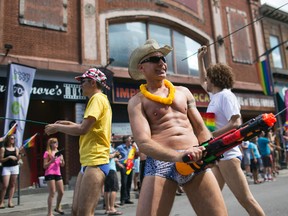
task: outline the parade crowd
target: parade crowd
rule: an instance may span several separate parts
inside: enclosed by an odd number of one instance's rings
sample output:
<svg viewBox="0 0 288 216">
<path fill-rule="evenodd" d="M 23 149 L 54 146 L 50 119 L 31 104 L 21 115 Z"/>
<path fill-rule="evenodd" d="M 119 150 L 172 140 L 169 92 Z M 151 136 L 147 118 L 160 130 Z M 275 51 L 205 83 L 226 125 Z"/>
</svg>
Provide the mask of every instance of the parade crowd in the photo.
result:
<svg viewBox="0 0 288 216">
<path fill-rule="evenodd" d="M 128 111 L 132 134 L 122 136 L 122 143 L 116 142 L 111 128 L 112 120 L 112 111 L 107 96 L 102 92 L 103 88 L 111 89 L 106 83 L 107 78 L 103 72 L 96 68 L 91 68 L 75 79 L 80 82 L 83 95 L 89 98 L 81 124 L 65 120 L 58 120 L 54 123 L 46 125 L 45 132 L 50 137 L 47 142 L 47 147 L 43 157 L 43 169 L 45 169 L 45 180 L 48 186 L 47 215 L 64 214 L 61 204 L 62 197 L 65 196 L 61 171 L 61 167 L 65 166 L 64 153 L 58 150 L 58 139 L 54 137 L 56 133 L 62 133 L 74 136 L 79 136 L 79 151 L 81 168 L 77 177 L 72 204 L 72 215 L 83 216 L 93 215 L 99 200 L 104 199 L 103 209 L 107 215 L 119 215 L 124 214 L 119 210 L 124 205 L 134 204 L 130 194 L 132 189 L 140 194 L 135 215 L 169 215 L 176 195 L 186 194 L 192 207 L 197 215 L 226 216 L 227 212 L 224 199 L 221 191 L 226 184 L 249 215 L 265 215 L 263 209 L 255 199 L 249 188 L 247 178 L 252 178 L 255 184 L 275 181 L 281 168 L 280 161 L 285 157 L 287 165 L 288 145 L 288 130 L 283 129 L 283 140 L 279 140 L 279 129 L 272 128 L 261 133 L 249 140 L 241 142 L 236 146 L 226 151 L 211 164 L 202 167 L 206 147 L 202 143 L 238 127 L 242 124 L 241 109 L 236 97 L 232 91 L 234 80 L 233 70 L 227 65 L 219 63 L 206 67 L 203 60 L 208 51 L 205 45 L 198 50 L 198 60 L 200 83 L 204 90 L 209 94 L 210 102 L 207 109 L 207 113 L 212 113 L 215 119 L 215 128 L 209 130 L 196 106 L 196 101 L 189 89 L 182 86 L 175 86 L 166 79 L 167 65 L 166 56 L 174 49 L 168 45 L 160 46 L 154 39 L 150 39 L 134 50 L 130 56 L 128 72 L 133 80 L 145 80 L 146 84 L 140 85 L 140 91 L 129 100 Z M 19 171 L 20 150 L 16 146 L 14 134 L 2 138 L 3 145 L 0 152 L 0 161 L 3 167 L 0 209 L 7 207 L 14 208 L 12 200 L 14 194 L 16 181 Z M 177 164 L 182 163 L 187 156 L 194 169 L 184 174 L 177 168 Z M 5 196 L 8 186 L 10 187 L 7 206 L 5 204 Z M 286 149 L 281 149 L 281 143 L 285 143 Z M 55 209 L 53 202 L 57 192 Z M 119 192 L 120 200 L 116 199 Z"/>
</svg>

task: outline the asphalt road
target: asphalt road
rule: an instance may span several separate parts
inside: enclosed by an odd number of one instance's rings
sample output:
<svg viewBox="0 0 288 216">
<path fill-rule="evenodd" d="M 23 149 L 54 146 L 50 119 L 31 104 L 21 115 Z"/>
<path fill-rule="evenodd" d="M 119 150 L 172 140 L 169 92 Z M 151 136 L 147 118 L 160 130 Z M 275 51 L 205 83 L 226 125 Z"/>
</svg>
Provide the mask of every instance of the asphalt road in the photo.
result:
<svg viewBox="0 0 288 216">
<path fill-rule="evenodd" d="M 287 215 L 288 203 L 288 174 L 287 170 L 284 171 L 277 176 L 276 181 L 270 182 L 266 182 L 261 184 L 255 185 L 253 184 L 252 180 L 248 179 L 250 188 L 254 196 L 264 210 L 265 214 L 268 216 L 282 216 Z M 244 216 L 248 215 L 246 211 L 243 208 L 238 202 L 227 186 L 225 186 L 223 190 L 223 194 L 228 211 L 228 214 L 232 216 Z M 196 216 L 185 194 L 180 196 L 176 196 L 172 210 L 170 216 Z M 135 216 L 136 208 L 136 204 L 130 206 L 127 205 L 119 209 L 126 216 Z M 105 211 L 101 210 L 97 210 L 94 215 L 103 215 Z"/>
<path fill-rule="evenodd" d="M 280 175 L 277 176 L 276 181 L 261 183 L 263 184 L 254 185 L 252 180 L 248 178 L 249 185 L 252 192 L 257 201 L 259 202 L 267 216 L 282 216 L 287 215 L 288 203 L 288 169 L 280 171 Z M 172 210 L 170 216 L 196 216 L 185 194 L 180 195 L 182 196 L 176 196 Z M 227 186 L 225 186 L 223 190 L 223 194 L 228 211 L 229 216 L 247 216 L 247 213 L 237 201 Z M 117 210 L 122 211 L 124 216 L 135 216 L 136 208 L 138 199 L 134 199 L 135 204 L 129 205 L 125 205 Z M 24 215 L 31 216 L 46 216 L 48 212 L 42 210 L 40 213 L 40 211 L 31 213 Z M 104 212 L 106 212 L 102 209 L 102 205 L 99 204 L 97 210 L 95 211 L 95 215 L 105 215 Z M 12 214 L 0 214 L 0 216 L 12 215 L 15 216 L 23 216 L 23 212 L 15 212 Z M 64 209 L 66 215 L 70 215 L 72 209 Z"/>
</svg>

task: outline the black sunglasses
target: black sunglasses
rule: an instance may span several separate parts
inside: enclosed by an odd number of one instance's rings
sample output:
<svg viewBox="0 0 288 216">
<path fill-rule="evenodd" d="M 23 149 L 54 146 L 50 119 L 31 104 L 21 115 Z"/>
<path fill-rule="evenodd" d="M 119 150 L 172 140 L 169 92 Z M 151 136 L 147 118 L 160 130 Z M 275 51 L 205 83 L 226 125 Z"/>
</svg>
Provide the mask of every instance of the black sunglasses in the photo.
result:
<svg viewBox="0 0 288 216">
<path fill-rule="evenodd" d="M 159 63 L 160 59 L 161 60 L 165 63 L 166 63 L 166 58 L 163 56 L 152 56 L 148 58 L 143 60 L 143 61 L 140 62 L 140 64 L 141 64 L 149 62 L 154 63 Z"/>
</svg>

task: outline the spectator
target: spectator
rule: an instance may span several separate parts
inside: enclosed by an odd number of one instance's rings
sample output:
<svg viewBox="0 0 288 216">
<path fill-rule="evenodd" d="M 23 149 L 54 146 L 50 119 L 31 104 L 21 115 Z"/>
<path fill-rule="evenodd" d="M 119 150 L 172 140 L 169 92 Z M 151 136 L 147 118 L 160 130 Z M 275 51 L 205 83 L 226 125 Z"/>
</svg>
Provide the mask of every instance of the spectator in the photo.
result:
<svg viewBox="0 0 288 216">
<path fill-rule="evenodd" d="M 271 152 L 269 144 L 271 142 L 268 138 L 268 133 L 262 131 L 258 139 L 258 143 L 259 151 L 260 152 L 264 168 L 264 180 L 267 181 L 273 181 L 272 172 L 272 167 Z"/>
<path fill-rule="evenodd" d="M 258 179 L 259 175 L 260 164 L 261 156 L 259 152 L 258 147 L 255 143 L 256 139 L 254 139 L 250 141 L 248 145 L 248 149 L 250 150 L 251 169 L 253 176 L 254 184 L 258 184 L 262 183 L 262 181 Z"/>
<path fill-rule="evenodd" d="M 0 154 L 0 161 L 2 164 L 2 179 L 3 183 L 2 184 L 1 198 L 0 209 L 1 209 L 5 208 L 4 201 L 4 200 L 8 186 L 9 186 L 8 203 L 8 207 L 13 209 L 14 205 L 12 201 L 14 195 L 18 174 L 19 176 L 19 167 L 18 162 L 21 158 L 20 154 L 20 150 L 16 147 L 16 143 L 14 134 L 11 135 L 7 135 L 4 141 L 4 145 L 5 146 L 1 147 Z"/>
<path fill-rule="evenodd" d="M 285 155 L 286 167 L 288 164 L 288 129 L 287 129 L 283 131 L 285 132 L 284 133 L 283 137 L 285 144 L 284 142 L 285 148 Z"/>
<path fill-rule="evenodd" d="M 63 215 L 64 213 L 61 207 L 61 201 L 64 194 L 64 187 L 60 169 L 61 166 L 62 168 L 65 164 L 64 158 L 62 154 L 57 155 L 58 149 L 58 139 L 56 138 L 50 138 L 49 140 L 48 138 L 46 150 L 43 157 L 44 158 L 43 165 L 43 166 L 45 170 L 45 181 L 47 182 L 49 193 L 47 201 L 48 207 L 48 216 L 53 216 L 52 209 L 52 204 L 55 193 L 57 190 L 56 208 L 53 210 L 56 212 Z"/>
<path fill-rule="evenodd" d="M 277 143 L 275 142 L 278 140 L 276 136 L 276 135 L 272 129 L 271 128 L 268 132 L 268 138 L 270 142 L 269 145 L 271 153 L 272 172 L 274 178 L 276 178 L 276 174 L 279 174 L 278 168 L 279 168 L 278 162 L 279 160 L 279 152 L 281 149 L 280 145 Z"/>
<path fill-rule="evenodd" d="M 208 113 L 214 113 L 215 115 L 216 130 L 213 132 L 213 136 L 216 137 L 240 126 L 242 122 L 240 111 L 240 106 L 236 97 L 231 90 L 234 83 L 234 76 L 231 68 L 227 65 L 220 63 L 208 66 L 207 71 L 205 70 L 203 58 L 208 48 L 204 46 L 198 50 L 198 62 L 200 74 L 200 82 L 202 86 L 208 93 L 210 97 L 210 101 L 207 110 Z M 226 183 L 238 201 L 246 210 L 251 215 L 265 215 L 263 210 L 252 194 L 245 176 L 241 167 L 242 154 L 238 145 L 237 147 L 232 148 L 223 154 L 223 158 L 219 160 L 212 169 L 215 176 L 222 191 L 225 184 Z"/>
<path fill-rule="evenodd" d="M 145 165 L 147 156 L 143 153 L 139 151 L 140 165 L 139 180 L 139 191 L 141 190 L 141 186 L 144 178 Z"/>
<path fill-rule="evenodd" d="M 114 215 L 122 215 L 122 212 L 118 211 L 115 207 L 115 203 L 118 190 L 119 190 L 119 186 L 117 174 L 116 165 L 115 161 L 118 161 L 118 157 L 120 156 L 120 153 L 114 149 L 114 148 L 111 144 L 110 148 L 110 152 L 109 167 L 110 169 L 108 174 L 105 179 L 104 186 L 105 210 L 106 208 L 105 214 Z"/>
<path fill-rule="evenodd" d="M 91 68 L 81 76 L 75 77 L 76 80 L 80 81 L 83 95 L 88 97 L 89 100 L 84 113 L 84 117 L 81 123 L 78 124 L 70 121 L 63 120 L 57 121 L 53 124 L 46 125 L 45 132 L 49 135 L 59 132 L 75 136 L 80 136 L 79 143 L 79 151 L 81 168 L 77 178 L 74 193 L 72 207 L 72 215 L 82 216 L 89 215 L 94 211 L 99 199 L 101 195 L 101 191 L 105 178 L 109 171 L 109 154 L 111 134 L 112 113 L 109 101 L 106 95 L 101 92 L 104 87 L 109 88 L 106 84 L 107 79 L 104 73 L 95 68 Z"/>
<path fill-rule="evenodd" d="M 130 135 L 125 135 L 127 136 L 123 136 L 123 144 L 120 144 L 116 149 L 120 154 L 121 155 L 121 159 L 119 160 L 117 164 L 119 167 L 119 169 L 121 177 L 121 181 L 120 198 L 120 205 L 129 204 L 133 204 L 133 203 L 130 199 L 130 193 L 132 182 L 133 174 L 133 170 L 128 174 L 126 174 L 126 165 L 125 163 L 128 157 L 129 152 L 132 148 L 132 139 Z"/>
<path fill-rule="evenodd" d="M 251 160 L 251 152 L 249 148 L 247 147 L 249 147 L 249 143 L 251 142 L 247 141 L 242 141 L 241 146 L 243 153 L 243 157 L 242 161 L 245 169 L 246 176 L 252 177 L 250 166 L 251 164 L 250 158 Z"/>
<path fill-rule="evenodd" d="M 136 152 L 134 160 L 133 173 L 134 171 L 133 180 L 133 185 L 134 189 L 132 190 L 136 191 L 140 190 L 140 181 L 139 177 L 140 169 L 140 163 L 139 150 L 136 143 L 133 140 L 132 144 L 133 142 L 132 146 L 133 144 L 136 148 Z"/>
</svg>

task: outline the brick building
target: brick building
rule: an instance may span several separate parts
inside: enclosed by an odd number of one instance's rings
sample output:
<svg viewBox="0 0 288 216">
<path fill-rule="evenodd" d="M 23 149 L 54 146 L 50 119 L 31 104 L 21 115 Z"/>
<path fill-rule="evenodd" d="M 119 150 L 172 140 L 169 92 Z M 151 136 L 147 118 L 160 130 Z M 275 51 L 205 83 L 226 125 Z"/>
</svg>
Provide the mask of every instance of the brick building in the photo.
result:
<svg viewBox="0 0 288 216">
<path fill-rule="evenodd" d="M 129 99 L 138 91 L 139 83 L 130 79 L 127 68 L 130 54 L 135 47 L 144 43 L 147 38 L 154 38 L 161 44 L 168 44 L 175 48 L 173 52 L 167 56 L 169 69 L 167 78 L 176 85 L 183 85 L 189 88 L 196 98 L 197 106 L 201 112 L 205 112 L 209 100 L 208 96 L 199 84 L 197 60 L 197 49 L 204 44 L 208 45 L 209 53 L 205 64 L 220 62 L 229 64 L 234 70 L 236 77 L 236 83 L 233 90 L 236 94 L 242 107 L 242 113 L 244 121 L 263 112 L 273 112 L 275 109 L 273 97 L 264 95 L 258 77 L 255 60 L 266 48 L 263 38 L 261 22 L 250 25 L 256 18 L 260 5 L 260 1 L 197 0 L 193 1 L 185 0 L 80 0 L 58 0 L 50 1 L 20 0 L 18 1 L 0 1 L 0 107 L 4 107 L 5 101 L 6 79 L 10 63 L 21 64 L 37 68 L 28 112 L 27 119 L 50 123 L 60 119 L 68 119 L 74 121 L 80 121 L 86 101 L 81 95 L 79 85 L 73 78 L 92 66 L 100 68 L 108 75 L 111 91 L 107 92 L 111 103 L 113 114 L 113 132 L 117 135 L 130 133 L 127 105 Z M 37 146 L 26 150 L 26 156 L 21 171 L 21 187 L 26 187 L 43 175 L 42 157 L 45 150 L 47 137 L 43 131 L 45 125 L 27 122 L 24 135 L 26 137 L 38 132 Z M 60 141 L 60 148 L 65 148 L 66 167 L 62 170 L 65 184 L 78 173 L 80 167 L 78 152 L 78 138 L 61 134 L 56 134 Z M 5 116 L 5 110 L 0 108 L 0 116 Z M 4 129 L 1 120 L 0 129 Z"/>
<path fill-rule="evenodd" d="M 284 100 L 285 93 L 288 89 L 288 33 L 288 13 L 284 11 L 280 10 L 274 11 L 277 9 L 266 4 L 260 7 L 260 14 L 263 18 L 262 25 L 264 36 L 265 49 L 263 53 L 263 57 L 268 58 L 270 63 L 271 72 L 273 79 L 275 99 L 278 111 L 282 110 L 285 107 Z M 286 120 L 285 111 L 281 116 L 281 124 Z"/>
</svg>

